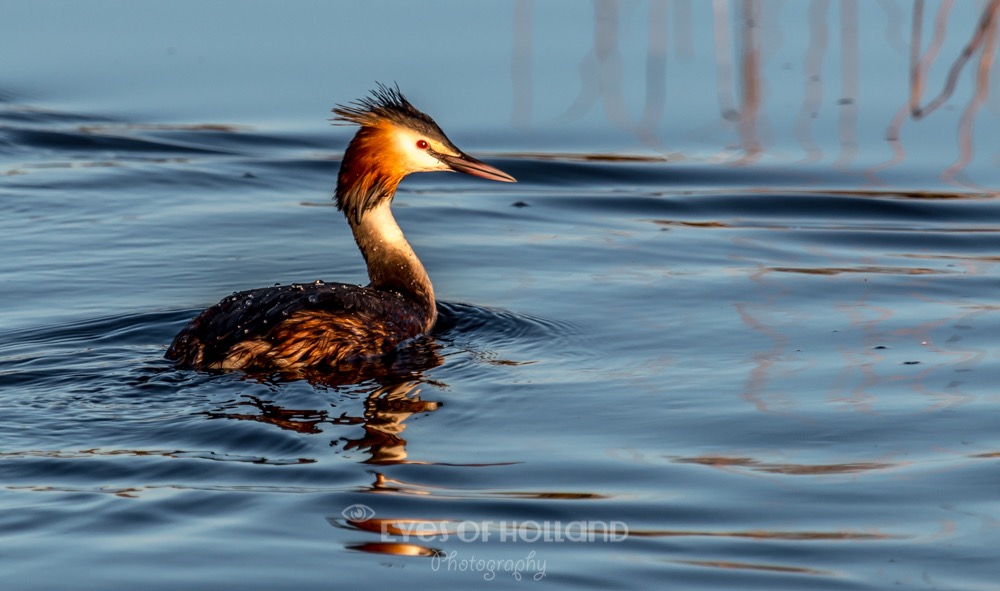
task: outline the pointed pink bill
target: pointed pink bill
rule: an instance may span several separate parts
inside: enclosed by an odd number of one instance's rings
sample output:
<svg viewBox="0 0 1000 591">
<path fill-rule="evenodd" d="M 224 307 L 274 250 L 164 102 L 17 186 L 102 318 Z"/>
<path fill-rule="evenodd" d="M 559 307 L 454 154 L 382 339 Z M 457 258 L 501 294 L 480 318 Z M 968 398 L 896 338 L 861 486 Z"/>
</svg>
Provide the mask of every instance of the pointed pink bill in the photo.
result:
<svg viewBox="0 0 1000 591">
<path fill-rule="evenodd" d="M 498 169 L 488 165 L 463 153 L 457 156 L 453 156 L 445 154 L 441 154 L 439 158 L 451 167 L 455 171 L 464 173 L 490 180 L 506 182 L 516 182 L 516 179 L 510 175 Z"/>
</svg>

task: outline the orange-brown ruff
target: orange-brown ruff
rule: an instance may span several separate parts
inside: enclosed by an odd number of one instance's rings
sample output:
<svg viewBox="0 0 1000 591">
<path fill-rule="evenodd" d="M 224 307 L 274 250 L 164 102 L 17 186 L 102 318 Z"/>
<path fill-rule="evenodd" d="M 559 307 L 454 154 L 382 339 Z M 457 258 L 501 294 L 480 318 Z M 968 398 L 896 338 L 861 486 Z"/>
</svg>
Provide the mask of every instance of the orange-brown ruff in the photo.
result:
<svg viewBox="0 0 1000 591">
<path fill-rule="evenodd" d="M 379 85 L 370 98 L 333 109 L 337 120 L 361 125 L 344 154 L 336 190 L 337 207 L 346 217 L 365 260 L 370 281 L 368 286 L 318 282 L 256 289 L 233 294 L 200 314 L 176 336 L 165 356 L 181 366 L 202 369 L 225 369 L 294 370 L 306 368 L 329 370 L 388 354 L 404 341 L 430 331 L 436 321 L 436 307 L 432 283 L 392 216 L 390 205 L 400 180 L 412 172 L 457 171 L 497 181 L 514 182 L 514 177 L 470 157 L 454 146 L 432 119 L 412 106 L 396 88 Z"/>
</svg>

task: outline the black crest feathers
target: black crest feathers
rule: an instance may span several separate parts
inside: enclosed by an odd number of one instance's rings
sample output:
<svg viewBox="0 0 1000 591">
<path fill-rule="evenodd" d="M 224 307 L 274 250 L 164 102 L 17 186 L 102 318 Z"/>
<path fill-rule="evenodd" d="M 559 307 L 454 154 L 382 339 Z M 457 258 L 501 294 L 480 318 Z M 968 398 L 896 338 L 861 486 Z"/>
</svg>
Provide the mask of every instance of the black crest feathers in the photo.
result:
<svg viewBox="0 0 1000 591">
<path fill-rule="evenodd" d="M 390 86 L 377 82 L 377 87 L 372 91 L 370 96 L 353 102 L 347 105 L 337 105 L 332 111 L 336 116 L 333 121 L 364 126 L 373 126 L 384 120 L 425 133 L 444 136 L 432 118 L 414 107 L 404 96 L 397 85 Z"/>
</svg>

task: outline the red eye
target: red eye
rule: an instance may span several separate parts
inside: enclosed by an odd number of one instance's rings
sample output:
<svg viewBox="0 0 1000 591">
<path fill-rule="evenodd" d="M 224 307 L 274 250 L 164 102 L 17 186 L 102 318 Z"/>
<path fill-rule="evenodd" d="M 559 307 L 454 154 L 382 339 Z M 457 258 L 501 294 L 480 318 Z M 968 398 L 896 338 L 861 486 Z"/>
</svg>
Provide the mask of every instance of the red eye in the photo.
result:
<svg viewBox="0 0 1000 591">
<path fill-rule="evenodd" d="M 419 149 L 424 150 L 428 149 L 429 145 L 427 141 L 421 139 L 416 142 L 416 147 Z"/>
</svg>

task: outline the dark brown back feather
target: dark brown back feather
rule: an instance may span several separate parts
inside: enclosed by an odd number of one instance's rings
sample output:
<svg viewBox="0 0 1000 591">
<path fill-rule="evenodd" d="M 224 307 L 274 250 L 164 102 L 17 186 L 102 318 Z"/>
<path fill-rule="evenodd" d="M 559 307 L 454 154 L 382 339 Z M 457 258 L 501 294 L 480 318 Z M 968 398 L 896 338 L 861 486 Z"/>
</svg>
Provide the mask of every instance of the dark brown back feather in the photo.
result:
<svg viewBox="0 0 1000 591">
<path fill-rule="evenodd" d="M 391 291 L 378 291 L 354 285 L 319 282 L 257 289 L 236 293 L 204 311 L 176 336 L 165 356 L 182 366 L 203 369 L 242 368 L 283 369 L 307 366 L 334 368 L 344 362 L 388 353 L 400 343 L 425 331 L 426 311 L 421 310 L 418 304 Z"/>
</svg>

